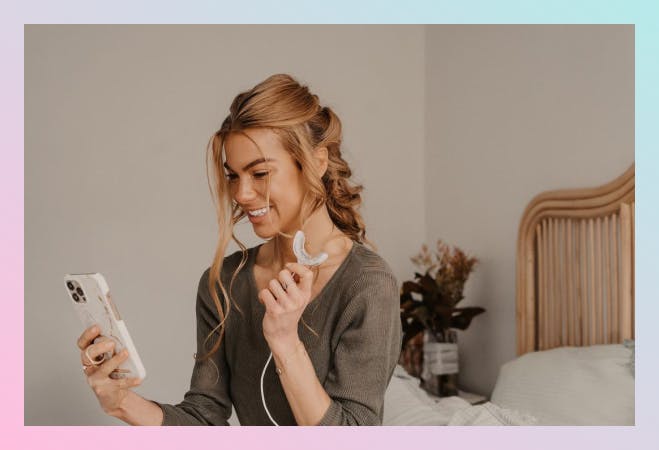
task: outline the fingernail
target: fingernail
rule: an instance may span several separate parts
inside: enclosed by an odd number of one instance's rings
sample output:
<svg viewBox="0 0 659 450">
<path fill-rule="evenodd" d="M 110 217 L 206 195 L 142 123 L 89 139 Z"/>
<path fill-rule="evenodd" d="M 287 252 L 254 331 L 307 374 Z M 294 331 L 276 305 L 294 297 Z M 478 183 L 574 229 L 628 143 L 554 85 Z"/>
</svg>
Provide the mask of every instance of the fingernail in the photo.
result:
<svg viewBox="0 0 659 450">
<path fill-rule="evenodd" d="M 123 349 L 121 353 L 123 355 L 121 356 L 126 356 L 128 355 L 128 351 L 127 349 Z"/>
</svg>

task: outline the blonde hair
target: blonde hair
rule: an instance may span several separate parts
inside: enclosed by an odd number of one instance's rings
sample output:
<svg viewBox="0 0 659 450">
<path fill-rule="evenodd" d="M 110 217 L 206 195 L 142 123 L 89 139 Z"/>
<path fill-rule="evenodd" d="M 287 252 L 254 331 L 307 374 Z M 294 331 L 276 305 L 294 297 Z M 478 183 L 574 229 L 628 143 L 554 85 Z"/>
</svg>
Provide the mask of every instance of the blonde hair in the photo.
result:
<svg viewBox="0 0 659 450">
<path fill-rule="evenodd" d="M 208 279 L 208 288 L 221 320 L 205 339 L 204 347 L 215 333 L 217 338 L 211 348 L 201 359 L 205 360 L 218 350 L 224 334 L 225 322 L 232 308 L 231 291 L 237 275 L 247 261 L 247 248 L 234 235 L 234 225 L 244 217 L 245 213 L 231 197 L 224 173 L 222 155 L 225 140 L 232 133 L 239 133 L 251 140 L 262 155 L 260 147 L 243 130 L 255 128 L 266 128 L 276 133 L 283 146 L 292 156 L 307 186 L 301 208 L 301 229 L 313 212 L 325 204 L 334 225 L 353 240 L 377 249 L 366 237 L 365 225 L 358 209 L 362 201 L 360 193 L 364 187 L 360 185 L 353 185 L 347 181 L 352 173 L 348 165 L 341 155 L 342 126 L 339 117 L 328 107 L 320 105 L 318 96 L 311 93 L 307 86 L 302 85 L 288 74 L 275 74 L 248 90 L 237 95 L 230 106 L 230 112 L 210 141 L 207 150 L 206 167 L 211 195 L 216 208 L 219 231 L 219 237 Z M 225 252 L 230 236 L 242 250 L 242 258 L 231 278 L 228 294 L 220 276 Z M 328 152 L 328 167 L 322 178 L 317 174 L 312 154 L 313 149 L 326 147 Z M 223 295 L 225 305 L 223 310 L 217 291 L 216 282 Z M 269 204 L 269 175 L 267 181 L 266 204 Z M 207 170 L 210 158 L 212 171 Z M 280 235 L 291 237 L 280 231 Z"/>
</svg>

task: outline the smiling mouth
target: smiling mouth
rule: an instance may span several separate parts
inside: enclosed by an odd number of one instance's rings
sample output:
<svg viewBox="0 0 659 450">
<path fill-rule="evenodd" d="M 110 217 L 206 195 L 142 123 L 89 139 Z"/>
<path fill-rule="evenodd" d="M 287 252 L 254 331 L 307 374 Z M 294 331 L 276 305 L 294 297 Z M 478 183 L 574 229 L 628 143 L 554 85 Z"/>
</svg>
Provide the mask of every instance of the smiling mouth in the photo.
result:
<svg viewBox="0 0 659 450">
<path fill-rule="evenodd" d="M 268 213 L 272 206 L 266 206 L 266 207 L 258 209 L 252 210 L 245 210 L 245 211 L 249 217 L 260 217 Z"/>
</svg>

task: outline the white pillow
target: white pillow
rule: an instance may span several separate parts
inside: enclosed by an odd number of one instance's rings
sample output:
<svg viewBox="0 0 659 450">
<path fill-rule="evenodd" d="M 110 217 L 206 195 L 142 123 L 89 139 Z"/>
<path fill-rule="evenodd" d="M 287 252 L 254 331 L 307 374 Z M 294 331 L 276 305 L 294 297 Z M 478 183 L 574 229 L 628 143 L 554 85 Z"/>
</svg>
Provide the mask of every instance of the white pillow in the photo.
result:
<svg viewBox="0 0 659 450">
<path fill-rule="evenodd" d="M 634 425 L 634 379 L 630 365 L 631 350 L 619 344 L 582 347 L 562 347 L 550 350 L 526 354 L 502 366 L 491 400 L 494 404 L 537 417 L 539 425 Z"/>
</svg>

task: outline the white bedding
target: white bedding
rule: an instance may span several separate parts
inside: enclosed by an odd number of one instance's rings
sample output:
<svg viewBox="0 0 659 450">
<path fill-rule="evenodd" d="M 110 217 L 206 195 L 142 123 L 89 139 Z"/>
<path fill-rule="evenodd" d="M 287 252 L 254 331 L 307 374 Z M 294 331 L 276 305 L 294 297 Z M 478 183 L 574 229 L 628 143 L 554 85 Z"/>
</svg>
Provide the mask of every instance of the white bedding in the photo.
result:
<svg viewBox="0 0 659 450">
<path fill-rule="evenodd" d="M 633 350 L 626 345 L 615 344 L 584 347 L 562 347 L 545 351 L 526 354 L 502 366 L 491 400 L 499 406 L 516 410 L 537 417 L 539 425 L 634 425 L 634 393 Z"/>
<path fill-rule="evenodd" d="M 468 402 L 458 397 L 451 397 L 441 398 L 438 403 L 419 387 L 419 379 L 409 375 L 402 366 L 397 365 L 392 378 L 385 394 L 383 421 L 383 425 L 447 425 L 454 414 L 460 410 L 471 406 Z"/>
<path fill-rule="evenodd" d="M 447 425 L 492 426 L 497 426 L 536 425 L 538 421 L 536 417 L 513 410 L 502 408 L 489 401 L 483 404 L 469 407 L 461 410 L 455 413 Z"/>
<path fill-rule="evenodd" d="M 536 422 L 535 418 L 502 408 L 489 402 L 481 405 L 473 406 L 466 401 L 456 396 L 434 399 L 419 387 L 419 380 L 407 374 L 403 367 L 397 365 L 393 376 L 385 395 L 383 425 L 397 426 L 406 425 L 412 426 L 423 425 L 479 425 L 532 425 Z"/>
<path fill-rule="evenodd" d="M 408 375 L 402 367 L 397 366 L 385 396 L 384 425 L 634 425 L 634 356 L 632 343 L 625 344 L 599 345 L 584 347 L 563 347 L 545 351 L 526 354 L 503 365 L 491 398 L 492 402 L 474 406 L 457 397 L 451 397 L 434 400 L 418 386 L 419 380 Z"/>
</svg>

